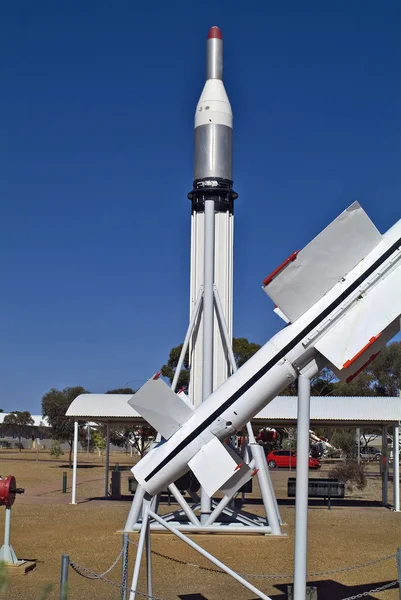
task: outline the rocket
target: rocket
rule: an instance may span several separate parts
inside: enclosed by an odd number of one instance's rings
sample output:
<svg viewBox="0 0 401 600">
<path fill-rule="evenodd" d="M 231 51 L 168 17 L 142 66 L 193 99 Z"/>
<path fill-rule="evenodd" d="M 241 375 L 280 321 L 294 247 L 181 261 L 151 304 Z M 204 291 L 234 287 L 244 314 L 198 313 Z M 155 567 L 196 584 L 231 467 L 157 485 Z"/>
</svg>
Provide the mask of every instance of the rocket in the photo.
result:
<svg viewBox="0 0 401 600">
<path fill-rule="evenodd" d="M 224 441 L 238 431 L 302 372 L 306 373 L 312 363 L 320 369 L 328 366 L 340 380 L 350 381 L 379 353 L 381 349 L 400 329 L 401 301 L 401 219 L 382 236 L 358 202 L 354 202 L 302 250 L 294 252 L 263 281 L 263 289 L 275 304 L 275 310 L 287 324 L 234 374 L 195 409 L 176 394 L 160 379 L 150 380 L 129 400 L 130 404 L 163 435 L 163 440 L 132 468 L 133 475 L 148 494 L 155 495 L 190 469 L 210 496 L 219 489 L 226 493 L 234 493 L 252 474 L 252 465 L 243 464 L 241 457 Z"/>
<path fill-rule="evenodd" d="M 190 317 L 192 318 L 201 288 L 205 291 L 202 307 L 208 306 L 208 294 L 205 279 L 209 273 L 219 294 L 228 332 L 232 337 L 233 293 L 233 246 L 234 204 L 237 194 L 233 189 L 233 114 L 223 81 L 223 42 L 221 30 L 215 25 L 209 29 L 206 44 L 206 80 L 195 110 L 194 123 L 194 172 L 192 189 L 188 196 L 191 201 L 191 260 L 190 283 Z M 202 310 L 195 335 L 191 340 L 189 351 L 191 378 L 189 389 L 190 401 L 196 406 L 214 389 L 221 385 L 230 374 L 226 353 L 221 340 L 219 324 L 215 315 L 209 334 L 213 339 L 212 343 L 207 339 L 205 343 L 213 367 L 207 393 L 205 393 L 204 360 L 204 332 L 205 314 Z M 207 207 L 213 204 L 213 216 L 211 221 L 207 215 Z"/>
</svg>

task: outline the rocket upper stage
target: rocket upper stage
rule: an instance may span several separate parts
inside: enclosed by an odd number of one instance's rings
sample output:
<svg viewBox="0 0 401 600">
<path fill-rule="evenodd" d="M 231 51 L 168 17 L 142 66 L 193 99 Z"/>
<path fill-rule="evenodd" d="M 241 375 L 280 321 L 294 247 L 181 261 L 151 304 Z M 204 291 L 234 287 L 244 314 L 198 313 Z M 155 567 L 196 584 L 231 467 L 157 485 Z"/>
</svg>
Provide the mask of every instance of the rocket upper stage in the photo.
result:
<svg viewBox="0 0 401 600">
<path fill-rule="evenodd" d="M 232 135 L 233 117 L 230 103 L 222 80 L 223 72 L 223 41 L 221 31 L 216 25 L 209 30 L 206 46 L 206 82 L 196 108 L 195 117 L 195 145 L 194 168 L 194 181 L 209 179 L 219 179 L 232 183 Z"/>
</svg>

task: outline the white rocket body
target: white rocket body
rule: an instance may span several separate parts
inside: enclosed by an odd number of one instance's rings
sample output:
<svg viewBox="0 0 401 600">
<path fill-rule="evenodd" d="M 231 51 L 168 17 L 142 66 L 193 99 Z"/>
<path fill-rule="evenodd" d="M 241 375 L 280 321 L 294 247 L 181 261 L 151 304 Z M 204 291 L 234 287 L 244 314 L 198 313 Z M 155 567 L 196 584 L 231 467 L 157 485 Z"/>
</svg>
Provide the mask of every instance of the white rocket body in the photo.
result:
<svg viewBox="0 0 401 600">
<path fill-rule="evenodd" d="M 150 380 L 129 401 L 166 439 L 131 469 L 139 483 L 151 495 L 158 493 L 190 468 L 209 495 L 220 489 L 238 489 L 252 472 L 229 447 L 221 442 L 239 430 L 313 362 L 321 368 L 327 364 L 340 379 L 349 381 L 361 370 L 400 329 L 401 301 L 401 220 L 382 236 L 358 204 L 354 203 L 300 252 L 295 253 L 264 281 L 265 292 L 272 297 L 283 317 L 289 324 L 269 341 L 248 361 L 195 410 L 186 404 L 160 380 Z"/>
</svg>

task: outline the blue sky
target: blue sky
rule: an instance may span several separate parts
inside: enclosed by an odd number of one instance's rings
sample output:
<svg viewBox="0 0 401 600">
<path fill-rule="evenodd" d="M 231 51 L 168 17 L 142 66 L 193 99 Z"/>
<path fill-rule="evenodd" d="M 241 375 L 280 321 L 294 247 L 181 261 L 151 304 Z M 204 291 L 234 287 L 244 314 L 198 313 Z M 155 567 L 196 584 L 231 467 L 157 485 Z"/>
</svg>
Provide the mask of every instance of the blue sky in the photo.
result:
<svg viewBox="0 0 401 600">
<path fill-rule="evenodd" d="M 109 1 L 3 2 L 0 9 L 1 105 L 0 170 L 2 276 L 0 354 L 0 408 L 40 412 L 41 396 L 51 387 L 82 385 L 95 393 L 126 384 L 137 387 L 166 361 L 170 348 L 183 340 L 188 322 L 189 292 L 190 204 L 186 196 L 192 185 L 193 113 L 204 82 L 206 36 L 210 25 L 220 25 L 225 41 L 224 81 L 234 110 L 235 138 L 234 178 L 239 197 L 235 206 L 235 259 L 234 334 L 263 344 L 282 325 L 260 287 L 262 279 L 293 251 L 300 248 L 357 198 L 382 232 L 401 217 L 401 5 L 398 1 L 376 2 L 210 2 L 201 3 Z"/>
</svg>

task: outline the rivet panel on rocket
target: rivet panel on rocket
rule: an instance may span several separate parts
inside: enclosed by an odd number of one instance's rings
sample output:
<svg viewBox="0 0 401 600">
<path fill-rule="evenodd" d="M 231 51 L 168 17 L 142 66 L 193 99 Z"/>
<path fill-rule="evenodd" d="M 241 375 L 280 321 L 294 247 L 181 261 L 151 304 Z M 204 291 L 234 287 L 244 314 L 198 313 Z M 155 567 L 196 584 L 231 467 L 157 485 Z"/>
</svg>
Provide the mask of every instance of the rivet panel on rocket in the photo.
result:
<svg viewBox="0 0 401 600">
<path fill-rule="evenodd" d="M 230 103 L 222 80 L 223 70 L 223 43 L 221 31 L 216 25 L 209 30 L 207 42 L 206 75 L 206 82 L 196 108 L 194 139 L 195 143 L 194 152 L 194 175 L 193 190 L 187 195 L 192 201 L 192 210 L 197 211 L 204 211 L 204 199 L 215 199 L 215 211 L 233 211 L 233 200 L 238 196 L 233 190 L 232 155 L 233 157 L 232 144 L 233 117 Z"/>
</svg>

